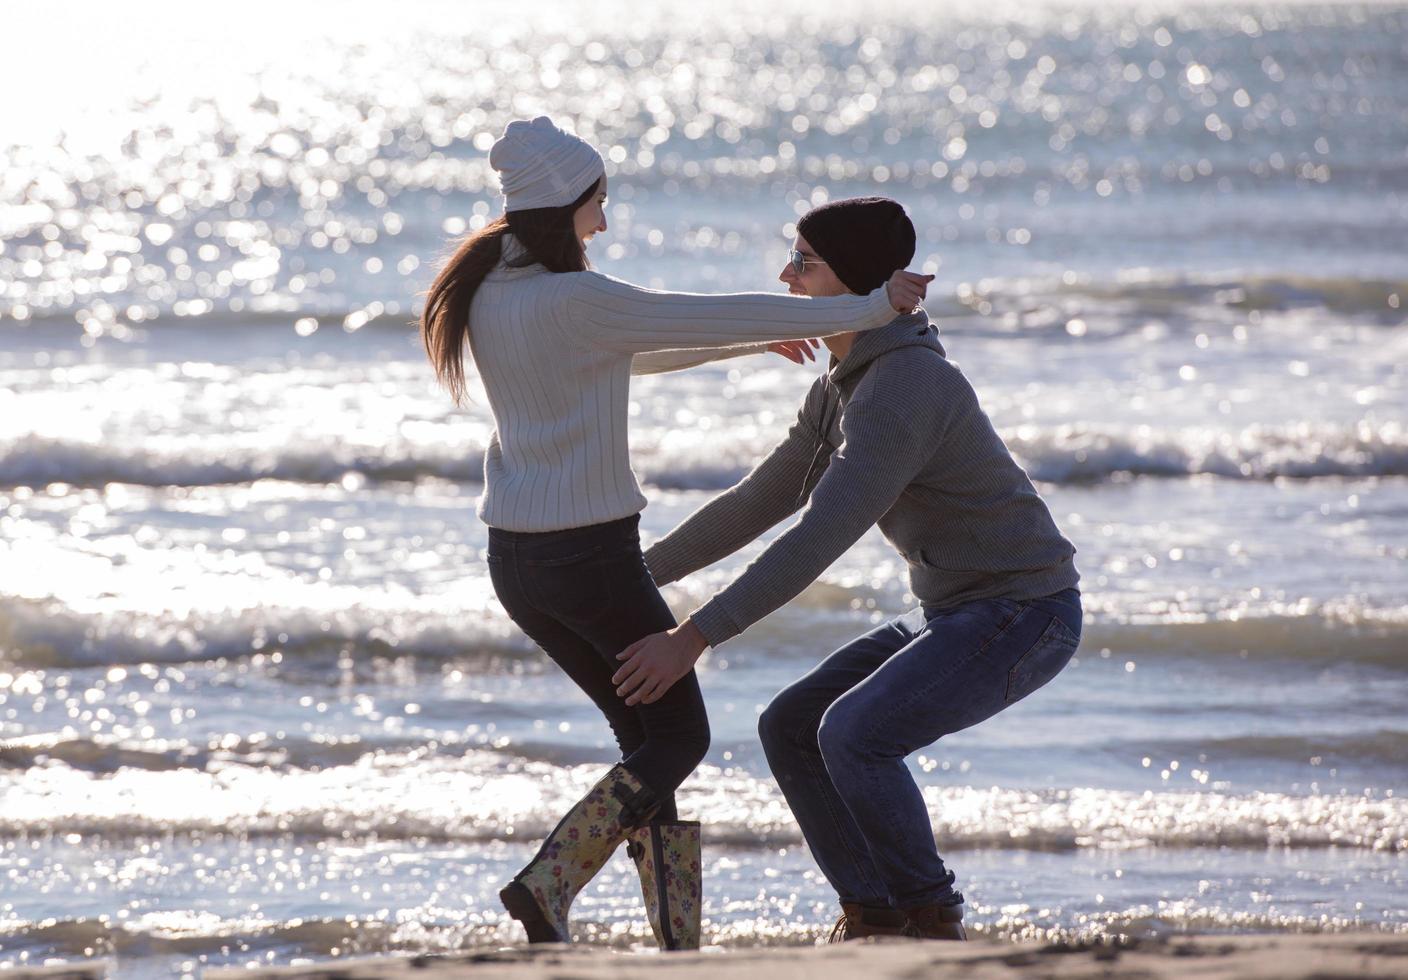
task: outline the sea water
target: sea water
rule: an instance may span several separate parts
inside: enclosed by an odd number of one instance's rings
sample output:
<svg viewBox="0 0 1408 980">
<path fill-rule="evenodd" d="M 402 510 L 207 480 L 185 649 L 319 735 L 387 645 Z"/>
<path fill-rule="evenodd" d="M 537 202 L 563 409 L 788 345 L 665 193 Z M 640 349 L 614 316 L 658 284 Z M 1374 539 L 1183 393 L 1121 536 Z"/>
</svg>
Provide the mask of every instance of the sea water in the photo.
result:
<svg viewBox="0 0 1408 980">
<path fill-rule="evenodd" d="M 0 70 L 0 964 L 114 955 L 123 975 L 183 975 L 214 963 L 280 963 L 360 953 L 452 950 L 522 941 L 495 894 L 561 813 L 616 756 L 598 712 L 506 618 L 490 589 L 476 504 L 491 417 L 481 391 L 458 410 L 435 385 L 412 323 L 422 294 L 452 243 L 499 212 L 485 150 L 510 118 L 547 112 L 600 146 L 610 169 L 609 231 L 590 245 L 597 269 L 644 285 L 698 291 L 775 290 L 796 217 L 820 202 L 865 193 L 898 198 L 914 218 L 942 341 L 1078 551 L 1087 621 L 1078 656 L 1054 683 L 1003 714 L 911 758 L 976 935 L 1029 938 L 1252 930 L 1408 929 L 1408 238 L 1408 8 L 1392 5 L 892 3 L 628 8 L 614 3 L 489 10 L 460 4 L 251 6 L 216 24 L 174 5 L 16 13 Z M 765 765 L 754 726 L 769 697 L 849 638 L 911 606 L 903 561 L 872 531 L 792 603 L 700 661 L 714 735 L 707 761 L 681 791 L 681 810 L 705 821 L 707 941 L 724 945 L 816 942 L 836 908 Z M 742 475 L 783 435 L 816 372 L 767 354 L 633 383 L 631 460 L 649 499 L 642 535 L 654 540 Z M 632 867 L 619 855 L 574 906 L 581 937 L 625 947 L 650 943 Z M 775 533 L 664 592 L 681 616 L 729 582 Z"/>
</svg>

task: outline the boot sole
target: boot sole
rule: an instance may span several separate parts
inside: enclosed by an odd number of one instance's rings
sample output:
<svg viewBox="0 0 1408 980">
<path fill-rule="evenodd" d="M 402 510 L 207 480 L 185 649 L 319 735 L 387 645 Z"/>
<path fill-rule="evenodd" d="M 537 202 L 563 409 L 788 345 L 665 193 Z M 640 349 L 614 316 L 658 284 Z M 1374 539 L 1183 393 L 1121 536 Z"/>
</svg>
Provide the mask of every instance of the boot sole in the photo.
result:
<svg viewBox="0 0 1408 980">
<path fill-rule="evenodd" d="M 968 937 L 965 930 L 961 924 L 955 924 L 957 929 L 946 927 L 941 931 L 917 932 L 900 934 L 924 941 L 967 941 Z"/>
<path fill-rule="evenodd" d="M 571 941 L 568 937 L 562 937 L 544 915 L 530 889 L 518 882 L 511 882 L 499 892 L 500 901 L 511 916 L 526 928 L 529 944 L 546 943 L 562 943 Z"/>
</svg>

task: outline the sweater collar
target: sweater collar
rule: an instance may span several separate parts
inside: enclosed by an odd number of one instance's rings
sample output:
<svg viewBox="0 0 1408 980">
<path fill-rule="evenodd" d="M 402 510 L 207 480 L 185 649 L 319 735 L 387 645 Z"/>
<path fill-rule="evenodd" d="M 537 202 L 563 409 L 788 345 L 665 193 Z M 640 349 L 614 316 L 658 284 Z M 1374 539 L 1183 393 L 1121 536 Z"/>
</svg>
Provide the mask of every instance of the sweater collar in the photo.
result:
<svg viewBox="0 0 1408 980">
<path fill-rule="evenodd" d="M 526 265 L 510 265 L 511 260 L 516 262 L 528 257 L 527 249 L 512 233 L 506 232 L 502 239 L 502 252 L 500 260 L 487 275 L 485 279 L 504 280 L 519 279 L 547 272 L 542 263 L 532 262 Z"/>
<path fill-rule="evenodd" d="M 946 356 L 936 328 L 930 322 L 927 314 L 922 308 L 915 312 L 898 316 L 885 326 L 858 333 L 849 352 L 839 362 L 833 355 L 828 369 L 831 381 L 839 385 L 849 380 L 856 380 L 868 365 L 887 352 L 904 347 L 917 346 L 935 350 L 942 356 Z"/>
</svg>

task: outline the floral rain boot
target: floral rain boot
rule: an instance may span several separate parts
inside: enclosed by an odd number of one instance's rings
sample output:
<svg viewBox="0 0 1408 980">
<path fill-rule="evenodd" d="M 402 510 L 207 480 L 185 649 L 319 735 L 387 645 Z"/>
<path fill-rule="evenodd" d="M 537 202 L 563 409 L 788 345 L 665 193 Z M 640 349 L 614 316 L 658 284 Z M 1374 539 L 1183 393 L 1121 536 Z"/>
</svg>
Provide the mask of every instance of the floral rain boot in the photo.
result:
<svg viewBox="0 0 1408 980">
<path fill-rule="evenodd" d="M 664 950 L 698 950 L 701 941 L 702 878 L 700 825 L 697 820 L 671 823 L 652 823 L 632 831 L 628 837 L 627 850 L 636 863 L 648 916 L 659 947 Z"/>
<path fill-rule="evenodd" d="M 658 806 L 653 794 L 620 764 L 613 767 L 566 815 L 545 840 L 536 856 L 500 892 L 500 900 L 511 916 L 524 925 L 530 943 L 570 942 L 569 909 L 575 896 L 603 866 L 630 830 L 647 822 Z"/>
</svg>

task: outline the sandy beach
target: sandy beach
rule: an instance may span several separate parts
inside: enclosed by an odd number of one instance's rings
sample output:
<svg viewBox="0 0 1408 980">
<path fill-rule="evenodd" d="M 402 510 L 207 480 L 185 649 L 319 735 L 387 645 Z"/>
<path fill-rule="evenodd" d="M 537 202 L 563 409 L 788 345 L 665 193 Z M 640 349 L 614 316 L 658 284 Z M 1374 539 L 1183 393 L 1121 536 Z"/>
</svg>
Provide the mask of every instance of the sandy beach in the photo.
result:
<svg viewBox="0 0 1408 980">
<path fill-rule="evenodd" d="M 1012 944 L 1000 943 L 936 944 L 905 940 L 871 941 L 824 947 L 755 949 L 670 955 L 664 963 L 651 954 L 625 954 L 584 947 L 517 948 L 460 956 L 405 958 L 384 957 L 327 964 L 253 971 L 235 968 L 206 971 L 208 980 L 259 977 L 300 978 L 430 978 L 467 976 L 512 980 L 569 976 L 580 979 L 654 977 L 665 965 L 672 980 L 727 976 L 776 980 L 817 980 L 824 977 L 908 978 L 927 976 L 954 976 L 982 980 L 1027 977 L 1180 978 L 1247 978 L 1408 977 L 1408 937 L 1375 933 L 1344 934 L 1208 936 L 1127 944 Z"/>
<path fill-rule="evenodd" d="M 652 977 L 667 969 L 670 980 L 693 980 L 721 976 L 775 980 L 824 980 L 831 977 L 906 978 L 953 976 L 981 980 L 1016 978 L 1160 978 L 1318 980 L 1347 977 L 1377 980 L 1408 977 L 1408 936 L 1373 932 L 1327 934 L 1276 934 L 1190 937 L 1123 944 L 1054 944 L 981 942 L 940 944 L 902 940 L 866 941 L 835 946 L 712 950 L 694 954 L 672 954 L 663 963 L 655 953 L 624 953 L 587 945 L 506 948 L 469 954 L 412 957 L 380 956 L 265 969 L 233 967 L 203 971 L 204 980 L 279 978 L 286 980 L 383 980 L 473 977 L 477 980 L 532 980 L 569 977 L 579 980 Z M 108 975 L 115 965 L 111 960 L 5 971 L 12 980 L 94 980 Z"/>
</svg>

